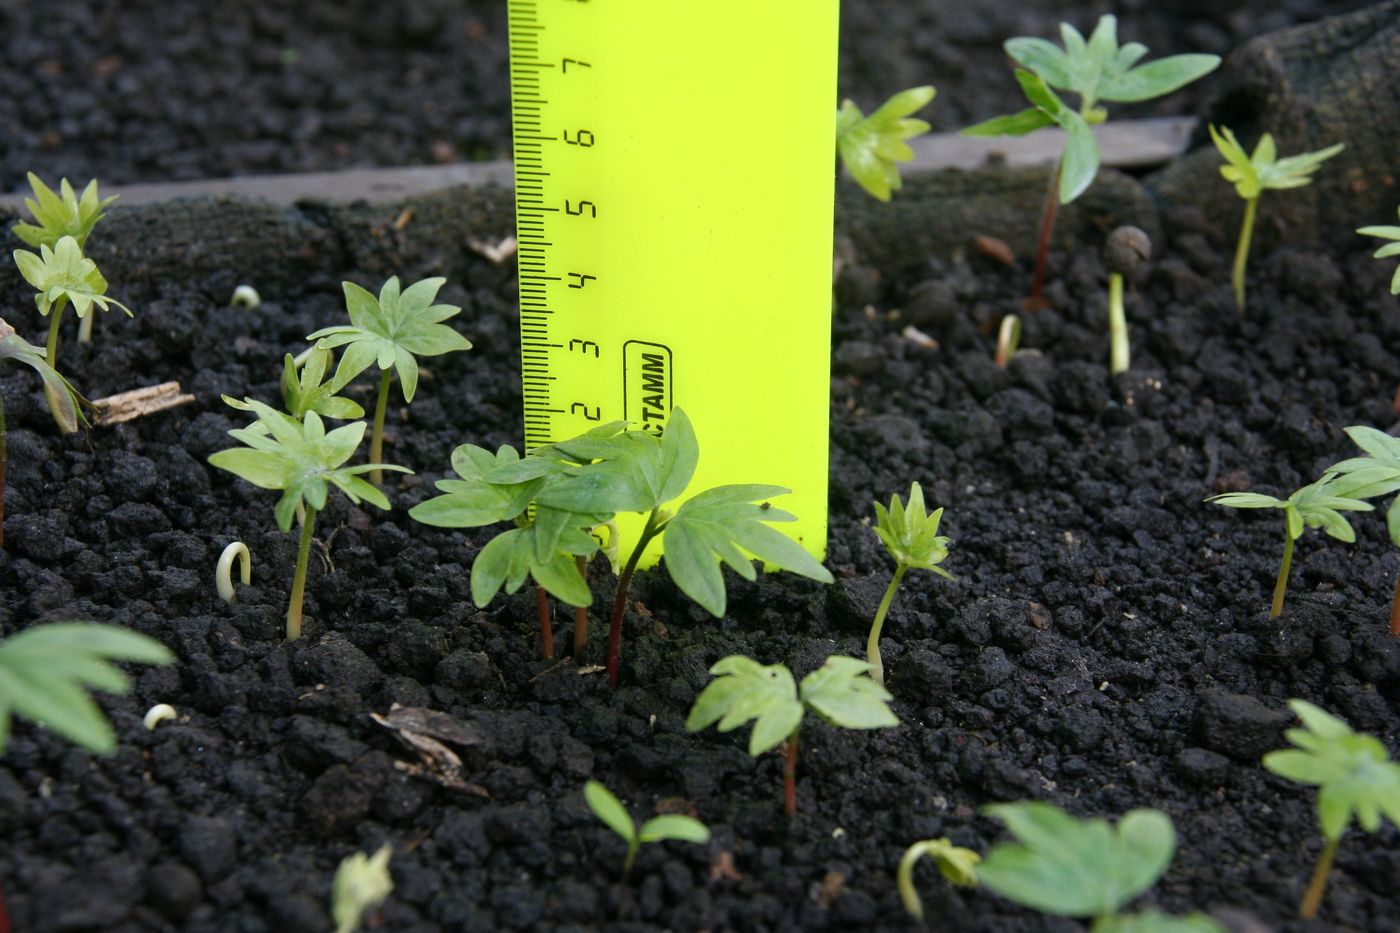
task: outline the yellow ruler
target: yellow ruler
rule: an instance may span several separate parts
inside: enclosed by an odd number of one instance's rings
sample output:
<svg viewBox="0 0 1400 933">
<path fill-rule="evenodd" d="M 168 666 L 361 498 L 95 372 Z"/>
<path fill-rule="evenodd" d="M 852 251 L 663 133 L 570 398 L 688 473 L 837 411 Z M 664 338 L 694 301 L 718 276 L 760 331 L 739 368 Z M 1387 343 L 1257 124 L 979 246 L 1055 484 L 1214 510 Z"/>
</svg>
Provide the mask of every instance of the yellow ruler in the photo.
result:
<svg viewBox="0 0 1400 933">
<path fill-rule="evenodd" d="M 829 369 L 838 1 L 822 0 L 508 0 L 526 449 L 575 436 L 598 423 L 624 419 L 658 431 L 673 406 L 683 407 L 695 426 L 702 453 L 692 492 L 725 483 L 772 482 L 795 490 L 775 504 L 800 518 L 780 527 L 821 557 L 826 545 Z"/>
</svg>

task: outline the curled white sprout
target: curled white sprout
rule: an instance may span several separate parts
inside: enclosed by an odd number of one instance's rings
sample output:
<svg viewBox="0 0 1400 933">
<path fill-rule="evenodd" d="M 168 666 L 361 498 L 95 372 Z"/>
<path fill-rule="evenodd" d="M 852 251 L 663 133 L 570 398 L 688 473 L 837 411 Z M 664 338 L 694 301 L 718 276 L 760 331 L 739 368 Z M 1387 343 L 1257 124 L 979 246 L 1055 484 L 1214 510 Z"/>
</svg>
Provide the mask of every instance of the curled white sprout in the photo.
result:
<svg viewBox="0 0 1400 933">
<path fill-rule="evenodd" d="M 148 731 L 153 731 L 160 722 L 169 719 L 175 719 L 179 716 L 173 706 L 162 703 L 154 706 L 149 709 L 143 719 L 143 724 Z"/>
<path fill-rule="evenodd" d="M 261 302 L 259 293 L 252 286 L 245 284 L 237 286 L 230 301 L 230 305 L 244 307 L 250 309 L 258 307 Z"/>
<path fill-rule="evenodd" d="M 219 597 L 228 603 L 233 603 L 236 595 L 231 572 L 234 561 L 240 558 L 240 579 L 245 586 L 251 583 L 251 558 L 249 550 L 242 541 L 234 541 L 227 546 L 219 557 L 216 568 L 216 586 Z"/>
</svg>

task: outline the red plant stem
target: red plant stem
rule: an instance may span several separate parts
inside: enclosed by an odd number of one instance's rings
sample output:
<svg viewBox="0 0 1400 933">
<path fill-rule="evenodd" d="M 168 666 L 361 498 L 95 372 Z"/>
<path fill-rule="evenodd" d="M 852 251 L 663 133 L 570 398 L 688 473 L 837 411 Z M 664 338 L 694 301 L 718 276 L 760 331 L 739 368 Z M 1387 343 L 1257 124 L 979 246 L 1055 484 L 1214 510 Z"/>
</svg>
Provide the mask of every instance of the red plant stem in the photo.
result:
<svg viewBox="0 0 1400 933">
<path fill-rule="evenodd" d="M 542 658 L 552 659 L 554 655 L 551 613 L 547 591 L 537 583 L 535 587 L 539 617 L 541 645 L 540 649 Z"/>
<path fill-rule="evenodd" d="M 607 667 L 609 686 L 615 689 L 618 683 L 622 629 L 625 613 L 627 594 L 632 576 L 644 550 L 650 541 L 658 532 L 658 507 L 650 513 L 636 545 L 623 568 L 618 580 L 609 632 L 607 659 Z"/>
<path fill-rule="evenodd" d="M 1043 296 L 1048 253 L 1051 242 L 1059 205 L 1059 188 L 1063 162 L 1063 156 L 1056 164 L 1052 174 L 1043 207 L 1034 268 L 1031 293 L 1024 303 L 1027 311 L 1037 311 L 1047 306 Z"/>
<path fill-rule="evenodd" d="M 573 657 L 579 659 L 588 642 L 588 607 L 574 607 L 574 618 Z M 582 556 L 576 556 L 576 565 L 581 578 L 587 581 L 587 559 Z"/>
<path fill-rule="evenodd" d="M 784 806 L 786 814 L 790 816 L 795 815 L 797 807 L 796 794 L 796 770 L 798 751 L 798 732 L 794 732 L 783 744 L 784 764 Z"/>
<path fill-rule="evenodd" d="M 1400 572 L 1397 576 L 1391 610 L 1390 621 L 1390 633 L 1395 636 L 1400 637 Z M 0 462 L 0 482 L 3 482 L 3 464 Z"/>
</svg>

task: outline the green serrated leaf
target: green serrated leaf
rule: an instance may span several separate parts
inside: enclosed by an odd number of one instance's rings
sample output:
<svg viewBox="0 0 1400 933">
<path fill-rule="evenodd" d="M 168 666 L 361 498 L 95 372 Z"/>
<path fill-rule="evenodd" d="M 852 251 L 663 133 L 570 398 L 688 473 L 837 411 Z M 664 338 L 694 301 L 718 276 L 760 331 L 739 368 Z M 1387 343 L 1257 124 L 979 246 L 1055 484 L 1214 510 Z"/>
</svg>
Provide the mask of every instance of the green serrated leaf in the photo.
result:
<svg viewBox="0 0 1400 933">
<path fill-rule="evenodd" d="M 832 656 L 822 666 L 802 679 L 800 691 L 801 700 L 830 722 L 843 728 L 870 729 L 897 726 L 900 722 L 888 706 L 892 695 L 868 676 L 872 666 L 868 662 L 848 657 Z"/>
<path fill-rule="evenodd" d="M 699 695 L 687 719 L 687 731 L 696 732 L 716 723 L 720 732 L 730 731 L 752 720 L 756 720 L 749 746 L 749 754 L 756 756 L 770 750 L 795 732 L 803 717 L 803 707 L 797 695 L 797 687 L 790 671 L 782 665 L 763 666 L 748 658 L 736 655 L 727 657 L 714 665 L 710 672 L 717 677 Z"/>
<path fill-rule="evenodd" d="M 905 141 L 927 132 L 931 128 L 927 122 L 909 117 L 935 98 L 935 91 L 930 85 L 905 90 L 893 96 L 867 118 L 851 100 L 843 100 L 837 118 L 837 150 L 842 162 L 852 177 L 871 195 L 881 201 L 889 201 L 893 192 L 900 189 L 902 183 L 896 162 L 912 160 L 914 153 Z"/>
</svg>

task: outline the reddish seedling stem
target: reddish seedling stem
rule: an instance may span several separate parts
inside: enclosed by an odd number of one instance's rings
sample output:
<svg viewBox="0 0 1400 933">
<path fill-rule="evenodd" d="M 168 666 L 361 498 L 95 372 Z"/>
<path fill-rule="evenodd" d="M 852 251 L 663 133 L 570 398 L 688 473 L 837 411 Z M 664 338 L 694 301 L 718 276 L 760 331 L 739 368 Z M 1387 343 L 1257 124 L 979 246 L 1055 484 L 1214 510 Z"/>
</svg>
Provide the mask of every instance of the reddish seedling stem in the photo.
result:
<svg viewBox="0 0 1400 933">
<path fill-rule="evenodd" d="M 536 593 L 540 627 L 541 650 L 541 656 L 546 659 L 552 659 L 554 655 L 551 610 L 548 595 L 543 586 L 536 584 L 535 589 Z"/>
<path fill-rule="evenodd" d="M 4 898 L 3 887 L 0 887 L 0 933 L 11 933 L 11 926 Z"/>
<path fill-rule="evenodd" d="M 798 733 L 794 732 L 792 736 L 783 743 L 784 767 L 784 806 L 786 814 L 790 816 L 795 815 L 797 807 L 796 794 L 796 771 L 798 751 Z"/>
<path fill-rule="evenodd" d="M 657 509 L 651 512 L 639 538 L 638 542 L 623 568 L 618 580 L 608 638 L 607 665 L 608 678 L 610 687 L 616 688 L 618 684 L 622 629 L 625 613 L 627 594 L 634 571 L 648 543 L 659 531 Z"/>
<path fill-rule="evenodd" d="M 1063 163 L 1061 158 L 1056 164 L 1051 176 L 1043 207 L 1042 216 L 1038 239 L 1031 293 L 1024 303 L 1026 310 L 1034 312 L 1047 306 L 1043 296 L 1048 253 L 1056 220 L 1059 204 L 1059 188 Z"/>
</svg>

